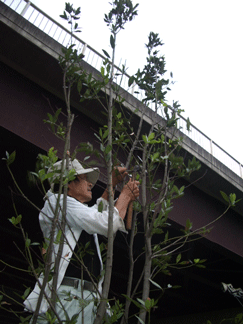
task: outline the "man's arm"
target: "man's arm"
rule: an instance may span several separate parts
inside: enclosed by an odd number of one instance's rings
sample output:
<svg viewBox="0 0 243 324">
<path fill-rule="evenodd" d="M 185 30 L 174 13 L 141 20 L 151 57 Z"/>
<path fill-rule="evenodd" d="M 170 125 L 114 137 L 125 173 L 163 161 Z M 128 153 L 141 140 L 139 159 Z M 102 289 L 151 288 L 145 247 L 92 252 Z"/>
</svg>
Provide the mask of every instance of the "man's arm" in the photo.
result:
<svg viewBox="0 0 243 324">
<path fill-rule="evenodd" d="M 117 209 L 119 213 L 119 216 L 123 219 L 125 218 L 127 210 L 129 203 L 133 201 L 138 197 L 139 197 L 139 189 L 138 184 L 139 186 L 139 181 L 134 180 L 130 179 L 128 183 L 124 186 L 118 199 L 115 204 L 115 206 Z"/>
<path fill-rule="evenodd" d="M 112 175 L 112 179 L 113 193 L 114 195 L 115 188 L 118 183 L 122 182 L 127 175 L 126 168 L 124 167 L 115 167 L 113 170 Z M 107 187 L 101 197 L 106 200 L 108 201 L 109 199 L 108 187 Z"/>
<path fill-rule="evenodd" d="M 124 186 L 120 194 L 118 199 L 115 204 L 115 206 L 119 212 L 119 216 L 123 219 L 125 218 L 128 206 L 130 202 L 135 200 L 139 195 L 139 191 L 138 184 L 139 186 L 139 181 L 134 181 L 130 179 L 128 183 Z M 115 187 L 118 183 L 122 182 L 127 175 L 128 174 L 125 167 L 117 167 L 113 169 L 112 177 L 113 193 L 114 195 Z M 108 201 L 109 199 L 108 189 L 107 187 L 102 196 L 102 198 Z"/>
</svg>

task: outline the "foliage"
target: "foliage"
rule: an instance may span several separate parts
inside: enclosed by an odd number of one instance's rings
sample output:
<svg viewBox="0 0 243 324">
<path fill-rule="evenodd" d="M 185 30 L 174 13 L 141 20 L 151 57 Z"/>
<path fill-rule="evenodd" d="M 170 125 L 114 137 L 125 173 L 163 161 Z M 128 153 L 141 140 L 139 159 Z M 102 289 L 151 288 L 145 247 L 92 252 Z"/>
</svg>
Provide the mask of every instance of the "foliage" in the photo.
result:
<svg viewBox="0 0 243 324">
<path fill-rule="evenodd" d="M 219 324 L 243 324 L 243 313 L 240 313 L 238 314 L 234 317 L 233 318 L 223 319 L 222 322 L 221 320 Z M 209 320 L 205 323 L 208 324 L 215 324 L 213 323 Z"/>
<path fill-rule="evenodd" d="M 59 61 L 63 74 L 63 84 L 66 107 L 66 125 L 59 119 L 64 114 L 60 108 L 53 115 L 49 113 L 44 121 L 50 128 L 54 134 L 64 141 L 63 158 L 67 162 L 79 152 L 85 152 L 84 164 L 92 165 L 95 161 L 88 161 L 92 155 L 107 167 L 110 214 L 111 219 L 114 208 L 111 173 L 115 165 L 122 162 L 128 169 L 133 170 L 138 166 L 140 171 L 132 175 L 141 183 L 141 195 L 139 200 L 135 202 L 133 207 L 134 215 L 128 243 L 129 271 L 127 290 L 122 300 L 111 300 L 111 316 L 105 319 L 104 312 L 107 305 L 112 262 L 112 248 L 113 244 L 112 221 L 109 225 L 108 249 L 102 245 L 102 252 L 107 251 L 103 258 L 107 265 L 103 292 L 95 323 L 127 323 L 131 316 L 136 317 L 139 323 L 151 322 L 151 312 L 157 307 L 158 299 L 152 297 L 154 288 L 164 294 L 165 290 L 179 287 L 162 287 L 157 281 L 160 275 L 171 275 L 171 268 L 204 267 L 205 259 L 195 258 L 191 260 L 185 259 L 181 251 L 185 244 L 199 235 L 205 235 L 209 230 L 208 225 L 199 229 L 193 229 L 193 223 L 188 219 L 179 237 L 170 236 L 169 225 L 169 215 L 173 208 L 174 200 L 183 197 L 186 189 L 184 185 L 179 185 L 178 180 L 186 178 L 200 169 L 200 163 L 194 158 L 186 160 L 181 151 L 182 137 L 178 137 L 178 116 L 182 111 L 177 101 L 170 105 L 166 103 L 166 94 L 172 81 L 164 78 L 166 62 L 164 56 L 160 56 L 160 48 L 163 44 L 158 34 L 150 32 L 146 46 L 148 53 L 146 66 L 129 79 L 128 87 L 135 82 L 145 94 L 140 111 L 136 110 L 132 113 L 125 108 L 119 85 L 115 84 L 114 63 L 117 33 L 124 28 L 125 24 L 136 16 L 138 4 L 134 6 L 130 0 L 113 0 L 111 11 L 105 15 L 104 21 L 110 29 L 110 45 L 112 49 L 112 56 L 103 50 L 106 58 L 103 63 L 99 75 L 88 74 L 82 67 L 83 54 L 78 52 L 72 42 L 75 32 L 80 32 L 78 21 L 81 10 L 73 8 L 70 3 L 66 3 L 65 10 L 61 16 L 70 26 L 72 36 L 70 45 L 64 49 Z M 71 111 L 70 96 L 74 85 L 80 96 L 80 102 L 91 99 L 98 100 L 101 104 L 107 121 L 95 135 L 100 145 L 100 151 L 94 150 L 92 143 L 81 143 L 75 152 L 70 153 L 70 133 L 74 116 Z M 64 239 L 62 228 L 57 233 L 53 230 L 48 241 L 44 246 L 43 261 L 38 263 L 38 267 L 34 269 L 30 248 L 33 244 L 21 227 L 22 215 L 17 214 L 9 220 L 13 225 L 21 229 L 25 240 L 25 255 L 30 265 L 30 270 L 37 279 L 42 271 L 45 275 L 40 301 L 43 297 L 45 284 L 51 279 L 55 280 L 53 270 L 59 266 L 61 251 L 59 251 L 54 268 L 50 266 L 50 252 L 54 244 L 62 243 Z M 45 194 L 45 181 L 53 185 L 61 178 L 58 200 L 63 189 L 66 190 L 68 182 L 74 180 L 74 172 L 63 165 L 61 171 L 49 171 L 57 159 L 57 151 L 51 148 L 46 155 L 38 155 L 37 171 L 31 173 L 39 182 Z M 135 255 L 133 244 L 142 225 L 144 241 L 139 255 Z M 134 286 L 134 265 L 140 259 L 144 259 L 144 266 L 137 281 Z M 50 303 L 50 311 L 47 315 L 49 323 L 60 322 L 55 311 L 55 304 Z M 237 203 L 235 194 L 227 195 L 221 191 L 222 196 L 231 208 Z M 148 107 L 153 105 L 155 107 L 145 131 L 143 127 L 145 123 L 144 116 Z M 6 163 L 9 170 L 15 158 L 15 152 L 6 154 Z M 79 253 L 79 261 L 83 268 L 82 258 L 85 253 L 92 253 L 87 244 Z M 100 93 L 103 88 L 109 94 L 104 104 L 104 95 Z M 130 309 L 131 303 L 137 307 L 136 313 L 132 313 Z M 29 318 L 20 317 L 21 323 L 27 323 Z M 62 216 L 62 225 L 65 225 L 65 209 Z M 38 309 L 34 315 L 33 324 L 36 324 Z M 25 298 L 31 289 L 27 288 L 22 297 Z M 138 222 L 137 215 L 142 215 L 142 224 Z M 76 323 L 75 316 L 66 323 Z M 189 131 L 190 123 L 188 118 L 187 125 Z M 100 212 L 104 206 L 99 206 Z M 121 73 L 125 72 L 124 66 Z"/>
</svg>

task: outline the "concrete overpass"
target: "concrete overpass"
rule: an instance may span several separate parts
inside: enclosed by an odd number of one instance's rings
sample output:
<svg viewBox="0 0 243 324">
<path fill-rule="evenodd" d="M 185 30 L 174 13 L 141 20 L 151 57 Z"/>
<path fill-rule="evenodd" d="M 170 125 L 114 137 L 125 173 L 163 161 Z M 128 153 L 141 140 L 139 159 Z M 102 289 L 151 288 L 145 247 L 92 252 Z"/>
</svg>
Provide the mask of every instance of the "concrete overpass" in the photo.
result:
<svg viewBox="0 0 243 324">
<path fill-rule="evenodd" d="M 37 18 L 32 23 L 19 14 L 28 15 L 29 10 L 37 10 L 42 16 L 43 13 L 24 1 L 11 1 L 12 8 L 0 1 L 0 71 L 1 143 L 0 148 L 2 158 L 6 151 L 17 150 L 17 162 L 13 167 L 19 182 L 33 200 L 41 207 L 42 200 L 36 189 L 27 187 L 24 175 L 35 167 L 35 160 L 38 153 L 46 151 L 52 146 L 61 150 L 62 145 L 52 134 L 48 133 L 43 121 L 51 107 L 64 107 L 62 88 L 62 74 L 57 60 L 61 54 L 62 42 L 47 34 L 36 24 Z M 230 210 L 227 215 L 216 224 L 213 230 L 206 238 L 187 247 L 188 258 L 198 257 L 208 259 L 206 270 L 195 269 L 187 271 L 175 271 L 172 278 L 161 278 L 161 284 L 180 284 L 182 289 L 171 291 L 162 299 L 160 310 L 155 315 L 156 322 L 171 323 L 181 323 L 187 318 L 186 323 L 203 323 L 214 316 L 222 317 L 225 309 L 230 308 L 229 313 L 234 313 L 238 305 L 234 298 L 222 293 L 220 289 L 220 282 L 232 283 L 234 287 L 242 287 L 243 253 L 243 201 L 241 201 L 234 210 Z M 183 117 L 181 119 L 184 155 L 188 158 L 195 156 L 202 164 L 201 170 L 189 180 L 194 184 L 187 189 L 185 197 L 176 202 L 170 217 L 175 235 L 187 218 L 191 219 L 195 228 L 210 222 L 223 212 L 225 205 L 219 193 L 220 189 L 228 194 L 234 191 L 238 199 L 242 197 L 243 180 L 241 174 L 242 166 L 204 135 L 200 145 L 192 138 L 195 133 L 201 133 L 194 127 L 192 134 L 187 134 L 183 127 Z M 80 103 L 77 93 L 73 93 L 72 106 L 77 116 L 73 128 L 73 148 L 82 140 L 95 143 L 94 130 L 97 130 L 103 117 L 97 113 L 100 109 L 96 102 Z M 16 263 L 22 264 L 18 252 L 13 254 L 13 241 L 20 242 L 19 234 L 9 226 L 7 219 L 12 216 L 11 197 L 8 187 L 11 182 L 2 164 L 1 173 L 3 184 L 1 189 L 2 205 L 2 245 L 7 248 L 1 249 L 1 259 L 11 261 L 10 255 L 14 255 Z M 21 197 L 15 196 L 19 209 L 25 214 L 24 223 L 34 240 L 41 237 L 38 225 L 36 211 L 27 206 Z M 82 64 L 87 71 L 97 74 L 97 70 L 89 61 L 88 51 L 102 60 L 102 56 L 89 47 L 84 45 L 81 40 L 77 40 L 77 47 L 80 43 L 80 51 L 85 50 L 87 61 Z M 124 105 L 127 110 L 134 110 L 142 105 L 141 101 L 133 96 L 133 90 L 122 92 L 126 100 Z M 21 289 L 18 283 L 20 275 L 15 272 L 4 273 L 3 282 L 7 289 L 16 288 Z M 120 272 L 121 263 L 115 257 L 113 288 L 122 280 L 126 281 L 125 270 Z M 116 246 L 118 252 L 125 247 L 121 237 L 117 237 Z M 146 108 L 145 123 L 150 124 L 151 109 Z M 211 147 L 222 153 L 218 158 L 212 155 Z M 102 187 L 106 180 L 104 176 L 98 185 Z M 180 319 L 171 319 L 175 316 L 180 316 Z M 208 139 L 209 149 L 205 145 Z M 50 17 L 45 18 L 52 23 Z M 56 29 L 49 26 L 48 30 Z M 101 189 L 97 189 L 97 196 Z M 30 280 L 25 277 L 26 283 Z"/>
</svg>

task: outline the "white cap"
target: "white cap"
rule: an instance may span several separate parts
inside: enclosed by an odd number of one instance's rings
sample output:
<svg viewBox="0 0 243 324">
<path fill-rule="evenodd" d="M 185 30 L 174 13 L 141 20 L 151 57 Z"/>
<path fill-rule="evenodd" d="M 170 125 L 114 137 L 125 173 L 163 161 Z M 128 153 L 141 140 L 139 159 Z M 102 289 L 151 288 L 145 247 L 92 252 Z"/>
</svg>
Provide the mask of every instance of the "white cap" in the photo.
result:
<svg viewBox="0 0 243 324">
<path fill-rule="evenodd" d="M 89 168 L 85 169 L 78 161 L 77 159 L 74 159 L 72 162 L 70 158 L 68 168 L 70 170 L 74 169 L 76 171 L 75 174 L 75 175 L 86 174 L 87 178 L 88 181 L 94 185 L 97 181 L 100 173 L 99 168 L 95 167 L 96 168 Z M 59 161 L 53 164 L 53 167 L 49 168 L 48 173 L 50 172 L 62 170 L 61 169 L 62 160 Z M 66 159 L 64 162 L 64 166 L 66 169 Z M 58 176 L 54 176 L 54 180 L 56 178 L 57 180 Z"/>
</svg>

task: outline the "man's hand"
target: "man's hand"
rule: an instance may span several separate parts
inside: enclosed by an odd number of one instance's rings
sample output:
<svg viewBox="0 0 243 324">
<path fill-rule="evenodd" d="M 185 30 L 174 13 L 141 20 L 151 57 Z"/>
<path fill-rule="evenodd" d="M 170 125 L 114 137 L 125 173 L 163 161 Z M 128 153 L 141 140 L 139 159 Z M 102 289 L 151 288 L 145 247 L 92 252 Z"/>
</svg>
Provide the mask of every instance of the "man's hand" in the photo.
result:
<svg viewBox="0 0 243 324">
<path fill-rule="evenodd" d="M 123 187 L 122 192 L 127 198 L 129 201 L 130 202 L 136 200 L 137 197 L 139 197 L 139 181 L 134 180 L 130 179 L 129 179 L 128 183 Z"/>
<path fill-rule="evenodd" d="M 120 167 L 116 166 L 118 167 L 114 167 L 112 173 L 112 184 L 113 188 L 115 188 L 117 184 L 123 181 L 127 175 L 126 168 L 124 167 Z M 108 201 L 109 200 L 108 189 L 107 187 L 106 189 L 102 195 L 101 197 L 106 200 Z M 113 193 L 114 195 L 114 192 Z"/>
<path fill-rule="evenodd" d="M 116 168 L 115 166 L 112 172 L 112 182 L 113 188 L 117 186 L 116 185 L 120 183 L 124 180 L 128 173 L 125 171 L 128 170 L 124 167 L 121 167 L 117 166 Z"/>
</svg>

